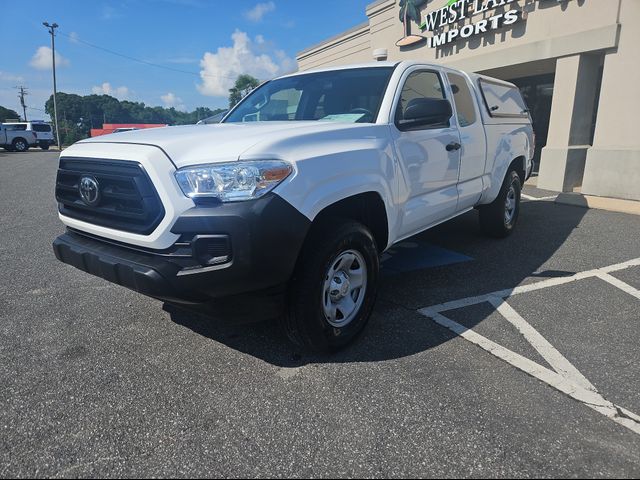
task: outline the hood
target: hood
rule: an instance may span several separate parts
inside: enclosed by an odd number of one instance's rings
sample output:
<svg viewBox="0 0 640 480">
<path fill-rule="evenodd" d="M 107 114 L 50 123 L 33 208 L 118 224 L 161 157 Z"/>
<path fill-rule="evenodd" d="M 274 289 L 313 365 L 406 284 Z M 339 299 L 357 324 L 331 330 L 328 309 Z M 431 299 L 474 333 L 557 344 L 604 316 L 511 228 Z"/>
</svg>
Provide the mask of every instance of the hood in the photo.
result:
<svg viewBox="0 0 640 480">
<path fill-rule="evenodd" d="M 218 163 L 238 160 L 244 153 L 251 149 L 251 156 L 260 155 L 260 143 L 271 144 L 274 140 L 290 138 L 316 132 L 327 132 L 365 126 L 367 124 L 357 124 L 311 121 L 292 121 L 288 122 L 262 122 L 195 125 L 158 128 L 138 130 L 95 137 L 79 142 L 80 144 L 91 143 L 109 143 L 153 145 L 162 148 L 178 168 L 206 163 Z"/>
</svg>

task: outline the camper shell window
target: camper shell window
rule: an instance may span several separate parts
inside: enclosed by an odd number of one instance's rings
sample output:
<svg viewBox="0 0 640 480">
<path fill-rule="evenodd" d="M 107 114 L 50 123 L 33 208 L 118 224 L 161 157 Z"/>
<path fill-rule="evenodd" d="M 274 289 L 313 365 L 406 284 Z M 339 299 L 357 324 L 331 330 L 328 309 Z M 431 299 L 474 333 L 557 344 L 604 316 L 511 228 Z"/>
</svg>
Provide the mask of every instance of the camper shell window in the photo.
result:
<svg viewBox="0 0 640 480">
<path fill-rule="evenodd" d="M 479 83 L 485 105 L 491 117 L 528 118 L 529 111 L 519 89 L 515 86 L 480 79 Z"/>
</svg>

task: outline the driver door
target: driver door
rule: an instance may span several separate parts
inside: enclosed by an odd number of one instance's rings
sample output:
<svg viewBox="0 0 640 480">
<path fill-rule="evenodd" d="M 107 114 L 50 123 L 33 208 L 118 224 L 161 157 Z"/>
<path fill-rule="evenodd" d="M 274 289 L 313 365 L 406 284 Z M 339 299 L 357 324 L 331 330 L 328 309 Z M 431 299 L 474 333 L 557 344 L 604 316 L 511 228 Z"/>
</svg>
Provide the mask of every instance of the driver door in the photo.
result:
<svg viewBox="0 0 640 480">
<path fill-rule="evenodd" d="M 418 69 L 412 71 L 406 76 L 396 108 L 394 125 L 391 126 L 401 171 L 400 188 L 401 196 L 399 200 L 404 206 L 400 231 L 400 237 L 405 238 L 447 219 L 455 214 L 458 200 L 457 182 L 460 165 L 460 136 L 457 128 L 450 120 L 443 124 L 425 127 L 418 127 L 407 130 L 400 127 L 404 111 L 413 100 L 421 98 L 445 99 L 451 101 L 446 90 L 441 73 L 434 70 Z"/>
</svg>

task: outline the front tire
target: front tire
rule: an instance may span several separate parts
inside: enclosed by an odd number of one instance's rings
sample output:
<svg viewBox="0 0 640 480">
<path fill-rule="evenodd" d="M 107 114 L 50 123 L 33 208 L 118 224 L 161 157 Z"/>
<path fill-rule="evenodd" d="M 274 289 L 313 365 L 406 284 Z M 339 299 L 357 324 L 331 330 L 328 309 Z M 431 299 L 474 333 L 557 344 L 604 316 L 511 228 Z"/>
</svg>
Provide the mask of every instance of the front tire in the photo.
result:
<svg viewBox="0 0 640 480">
<path fill-rule="evenodd" d="M 379 269 L 378 251 L 372 233 L 363 225 L 354 221 L 334 219 L 313 229 L 304 247 L 289 288 L 287 311 L 282 320 L 282 327 L 291 341 L 306 350 L 321 352 L 333 351 L 344 347 L 353 342 L 366 326 L 371 315 L 376 298 Z"/>
<path fill-rule="evenodd" d="M 496 238 L 504 238 L 510 235 L 513 231 L 519 218 L 522 186 L 520 177 L 515 170 L 509 170 L 503 182 L 501 189 L 497 198 L 490 204 L 482 206 L 479 210 L 480 216 L 480 223 L 482 231 L 489 236 Z"/>
</svg>

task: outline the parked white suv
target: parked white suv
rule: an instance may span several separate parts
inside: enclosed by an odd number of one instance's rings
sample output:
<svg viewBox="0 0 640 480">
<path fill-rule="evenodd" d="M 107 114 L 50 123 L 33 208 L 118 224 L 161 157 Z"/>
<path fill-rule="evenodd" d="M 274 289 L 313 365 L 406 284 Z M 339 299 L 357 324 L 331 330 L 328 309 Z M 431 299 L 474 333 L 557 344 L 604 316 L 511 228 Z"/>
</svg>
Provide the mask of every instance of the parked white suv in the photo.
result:
<svg viewBox="0 0 640 480">
<path fill-rule="evenodd" d="M 30 146 L 36 145 L 37 138 L 33 131 L 29 131 L 17 124 L 7 123 L 9 124 L 0 124 L 0 146 L 9 151 L 26 152 Z"/>
<path fill-rule="evenodd" d="M 61 154 L 56 191 L 60 217 L 69 230 L 53 242 L 57 258 L 80 269 L 166 302 L 237 317 L 278 316 L 286 333 L 296 343 L 314 351 L 344 347 L 362 331 L 372 311 L 377 291 L 380 254 L 397 242 L 477 207 L 482 228 L 489 235 L 503 238 L 512 232 L 519 218 L 521 186 L 531 173 L 534 145 L 530 116 L 518 89 L 509 83 L 440 66 L 413 62 L 373 64 L 299 73 L 272 80 L 255 89 L 217 125 L 174 127 L 123 133 L 105 140 L 99 137 L 79 142 Z"/>
<path fill-rule="evenodd" d="M 52 125 L 42 121 L 30 121 L 26 122 L 18 122 L 5 124 L 11 126 L 15 129 L 24 130 L 33 132 L 36 137 L 36 144 L 30 144 L 30 146 L 38 146 L 43 150 L 48 150 L 51 145 L 55 145 L 54 135 Z"/>
</svg>

